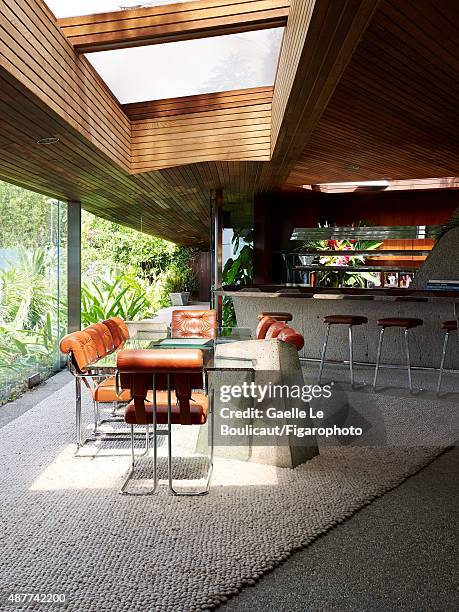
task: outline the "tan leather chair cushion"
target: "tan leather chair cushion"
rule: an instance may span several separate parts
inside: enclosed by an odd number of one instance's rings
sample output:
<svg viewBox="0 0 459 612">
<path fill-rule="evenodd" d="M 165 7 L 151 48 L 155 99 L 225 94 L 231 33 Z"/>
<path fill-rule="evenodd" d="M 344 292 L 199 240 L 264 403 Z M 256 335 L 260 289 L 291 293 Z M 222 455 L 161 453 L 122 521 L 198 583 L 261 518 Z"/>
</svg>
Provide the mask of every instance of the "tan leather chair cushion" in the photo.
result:
<svg viewBox="0 0 459 612">
<path fill-rule="evenodd" d="M 217 329 L 217 315 L 215 310 L 185 310 L 177 309 L 172 311 L 171 333 L 173 337 L 206 338 L 215 338 Z"/>
<path fill-rule="evenodd" d="M 281 330 L 277 338 L 282 341 L 293 344 L 299 352 L 304 346 L 304 337 L 299 333 L 295 330 L 289 327 L 285 327 L 285 328 Z"/>
<path fill-rule="evenodd" d="M 364 316 L 352 315 L 331 315 L 324 317 L 324 323 L 331 324 L 341 324 L 353 326 L 354 325 L 360 325 L 368 323 L 368 318 Z"/>
<path fill-rule="evenodd" d="M 124 320 L 120 317 L 116 316 L 111 319 L 113 321 L 117 324 L 124 341 L 129 339 L 130 337 L 129 330 Z"/>
<path fill-rule="evenodd" d="M 275 321 L 269 328 L 267 332 L 265 337 L 268 341 L 268 339 L 273 339 L 277 338 L 279 334 L 284 328 L 288 327 L 285 323 L 277 321 Z"/>
<path fill-rule="evenodd" d="M 101 358 L 108 354 L 114 350 L 114 344 L 112 336 L 107 326 L 101 323 L 97 323 L 88 327 L 83 330 L 91 336 L 95 342 L 98 354 Z"/>
<path fill-rule="evenodd" d="M 93 338 L 89 334 L 84 331 L 79 331 L 64 336 L 60 343 L 60 348 L 61 352 L 68 354 L 72 352 L 75 367 L 81 372 L 94 362 L 98 360 L 99 357 L 96 345 Z"/>
<path fill-rule="evenodd" d="M 378 319 L 377 322 L 378 325 L 384 327 L 412 328 L 423 325 L 423 320 L 418 318 L 398 317 L 392 318 L 386 318 Z"/>
<path fill-rule="evenodd" d="M 177 403 L 177 399 L 175 393 L 171 393 L 171 398 L 172 410 L 171 419 L 173 424 L 179 424 L 183 425 L 187 424 L 198 425 L 206 424 L 208 408 L 208 399 L 205 395 L 198 393 L 193 393 L 190 405 L 190 411 L 191 423 L 182 422 L 180 406 Z M 137 421 L 134 401 L 130 402 L 126 408 L 125 415 L 125 421 L 129 424 L 153 424 L 153 406 L 150 393 L 149 401 L 145 403 L 145 410 L 146 420 L 142 423 Z M 157 424 L 168 424 L 168 417 L 167 392 L 157 392 Z"/>
<path fill-rule="evenodd" d="M 287 312 L 277 311 L 262 311 L 258 316 L 258 320 L 262 320 L 263 318 L 267 316 L 272 318 L 276 320 L 277 321 L 288 322 L 292 321 L 292 314 Z"/>
<path fill-rule="evenodd" d="M 118 401 L 122 402 L 126 402 L 131 400 L 131 392 L 127 389 L 123 389 L 118 397 L 116 390 L 115 377 L 110 377 L 105 380 L 99 383 L 93 391 L 93 396 L 95 401 L 103 403 L 110 403 Z"/>
<path fill-rule="evenodd" d="M 276 321 L 274 318 L 267 316 L 263 318 L 262 318 L 258 324 L 256 331 L 256 338 L 259 339 L 265 339 L 268 330 Z"/>
</svg>

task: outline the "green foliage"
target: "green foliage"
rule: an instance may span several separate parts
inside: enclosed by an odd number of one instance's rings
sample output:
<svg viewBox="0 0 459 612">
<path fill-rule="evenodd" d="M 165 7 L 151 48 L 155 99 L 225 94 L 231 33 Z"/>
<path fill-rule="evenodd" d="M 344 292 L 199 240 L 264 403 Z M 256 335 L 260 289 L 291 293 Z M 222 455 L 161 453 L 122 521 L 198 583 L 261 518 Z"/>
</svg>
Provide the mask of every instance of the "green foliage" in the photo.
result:
<svg viewBox="0 0 459 612">
<path fill-rule="evenodd" d="M 195 255 L 195 251 L 108 221 L 84 212 L 82 227 L 82 270 L 88 290 L 83 297 L 82 310 L 83 321 L 92 320 L 102 302 L 103 308 L 99 312 L 109 312 L 114 308 L 119 310 L 119 317 L 122 311 L 129 314 L 129 319 L 151 317 L 158 309 L 169 305 L 169 292 L 196 290 L 196 279 L 192 270 L 192 261 Z M 108 299 L 109 290 L 105 288 L 102 297 L 92 290 L 105 285 L 108 269 L 110 280 L 116 283 Z M 121 295 L 120 301 L 116 307 L 112 304 Z M 89 291 L 93 292 L 93 299 L 89 299 Z M 141 301 L 140 294 L 146 298 Z M 176 290 L 171 287 L 181 287 Z"/>
<path fill-rule="evenodd" d="M 229 258 L 225 264 L 222 274 L 222 282 L 223 286 L 234 285 L 243 286 L 251 283 L 253 276 L 253 232 L 250 230 L 234 230 L 232 241 L 232 247 L 233 253 L 239 253 L 233 258 Z M 237 324 L 232 298 L 224 297 L 222 307 L 222 319 L 224 327 L 233 327 Z"/>
<path fill-rule="evenodd" d="M 134 320 L 140 316 L 148 315 L 149 302 L 145 286 L 133 275 L 125 274 L 117 274 L 111 270 L 103 277 L 98 277 L 97 282 L 85 281 L 82 285 L 82 324 L 86 326 L 118 315 L 125 320 Z"/>
<path fill-rule="evenodd" d="M 51 206 L 49 202 L 56 202 L 47 197 L 8 183 L 0 181 L 0 219 L 1 223 L 0 242 L 0 248 L 6 248 L 26 245 L 27 249 L 32 250 L 36 246 L 41 245 L 45 242 L 52 242 L 57 234 L 57 224 L 56 207 Z"/>
</svg>

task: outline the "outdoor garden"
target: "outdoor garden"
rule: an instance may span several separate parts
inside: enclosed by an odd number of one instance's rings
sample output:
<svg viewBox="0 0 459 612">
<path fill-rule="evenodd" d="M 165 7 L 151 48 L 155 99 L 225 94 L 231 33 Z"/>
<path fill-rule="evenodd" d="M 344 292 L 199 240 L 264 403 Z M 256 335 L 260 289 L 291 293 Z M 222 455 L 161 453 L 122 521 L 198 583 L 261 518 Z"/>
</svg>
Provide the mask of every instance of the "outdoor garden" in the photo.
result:
<svg viewBox="0 0 459 612">
<path fill-rule="evenodd" d="M 67 205 L 5 182 L 0 182 L 0 403 L 17 396 L 29 385 L 28 378 L 38 373 L 41 379 L 58 368 L 61 360 L 58 348 L 58 339 L 66 333 L 66 277 Z M 195 255 L 194 251 L 113 223 L 83 211 L 82 220 L 82 324 L 86 325 L 117 315 L 127 320 L 152 317 L 161 308 L 169 305 L 169 293 L 195 289 L 196 281 L 193 274 L 192 261 Z"/>
</svg>

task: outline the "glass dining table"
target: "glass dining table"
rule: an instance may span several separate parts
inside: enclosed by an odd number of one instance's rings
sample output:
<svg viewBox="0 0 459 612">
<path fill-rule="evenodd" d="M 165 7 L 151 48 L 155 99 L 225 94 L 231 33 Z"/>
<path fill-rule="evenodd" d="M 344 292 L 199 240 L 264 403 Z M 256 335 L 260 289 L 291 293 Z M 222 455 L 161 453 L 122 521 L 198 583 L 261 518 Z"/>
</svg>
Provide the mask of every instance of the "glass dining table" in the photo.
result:
<svg viewBox="0 0 459 612">
<path fill-rule="evenodd" d="M 199 349 L 203 351 L 203 368 L 205 372 L 216 371 L 236 370 L 251 371 L 254 366 L 252 359 L 236 356 L 220 356 L 217 349 L 219 345 L 248 340 L 252 339 L 251 330 L 247 328 L 237 327 L 223 327 L 216 329 L 216 338 L 188 337 L 180 337 L 172 335 L 170 329 L 164 330 L 139 331 L 116 350 L 91 364 L 90 369 L 92 373 L 100 376 L 116 374 L 118 353 L 127 349 L 145 349 L 149 350 L 166 349 Z"/>
<path fill-rule="evenodd" d="M 73 371 L 76 385 L 76 406 L 77 454 L 84 444 L 95 439 L 83 440 L 82 425 L 81 394 L 81 386 L 82 380 L 87 386 L 90 380 L 95 381 L 101 381 L 114 375 L 117 381 L 117 359 L 121 351 L 131 349 L 155 350 L 168 349 L 200 349 L 203 353 L 203 370 L 206 393 L 209 389 L 209 377 L 212 373 L 216 374 L 226 372 L 243 372 L 253 376 L 255 369 L 255 360 L 240 355 L 240 351 L 235 351 L 234 357 L 226 349 L 223 356 L 219 354 L 218 347 L 225 344 L 252 340 L 251 329 L 238 327 L 221 327 L 216 330 L 215 338 L 187 337 L 175 337 L 169 328 L 162 330 L 139 330 L 121 346 L 109 354 L 89 364 L 86 370 L 82 372 Z M 117 401 L 110 416 L 115 417 Z M 96 422 L 99 411 L 96 407 Z"/>
</svg>

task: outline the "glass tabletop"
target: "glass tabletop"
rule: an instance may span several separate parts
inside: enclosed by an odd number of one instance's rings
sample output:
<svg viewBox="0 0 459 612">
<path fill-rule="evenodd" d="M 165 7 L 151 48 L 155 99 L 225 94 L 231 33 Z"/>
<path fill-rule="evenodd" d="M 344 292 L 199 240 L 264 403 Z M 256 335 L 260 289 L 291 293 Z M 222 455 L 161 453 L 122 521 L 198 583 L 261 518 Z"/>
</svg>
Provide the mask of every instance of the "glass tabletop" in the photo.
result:
<svg viewBox="0 0 459 612">
<path fill-rule="evenodd" d="M 153 350 L 164 349 L 181 349 L 188 348 L 199 349 L 203 351 L 204 370 L 208 371 L 233 370 L 253 370 L 254 364 L 253 360 L 236 355 L 233 357 L 225 352 L 225 356 L 219 356 L 216 350 L 219 344 L 224 344 L 251 339 L 251 332 L 249 328 L 227 327 L 218 328 L 216 338 L 186 337 L 174 337 L 169 330 L 140 330 L 133 337 L 129 339 L 120 347 L 111 353 L 91 364 L 90 369 L 97 372 L 115 372 L 117 364 L 117 358 L 120 351 L 130 349 L 149 349 Z"/>
</svg>

